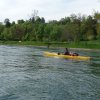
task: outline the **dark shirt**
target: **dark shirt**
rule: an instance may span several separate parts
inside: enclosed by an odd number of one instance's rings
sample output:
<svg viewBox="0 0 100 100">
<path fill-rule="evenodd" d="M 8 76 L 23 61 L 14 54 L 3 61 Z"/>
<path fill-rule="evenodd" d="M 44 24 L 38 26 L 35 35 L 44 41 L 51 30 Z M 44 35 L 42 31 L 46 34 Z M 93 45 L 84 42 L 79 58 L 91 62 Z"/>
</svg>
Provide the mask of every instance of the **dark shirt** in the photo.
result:
<svg viewBox="0 0 100 100">
<path fill-rule="evenodd" d="M 67 51 L 63 54 L 65 55 L 69 55 L 69 52 Z"/>
</svg>

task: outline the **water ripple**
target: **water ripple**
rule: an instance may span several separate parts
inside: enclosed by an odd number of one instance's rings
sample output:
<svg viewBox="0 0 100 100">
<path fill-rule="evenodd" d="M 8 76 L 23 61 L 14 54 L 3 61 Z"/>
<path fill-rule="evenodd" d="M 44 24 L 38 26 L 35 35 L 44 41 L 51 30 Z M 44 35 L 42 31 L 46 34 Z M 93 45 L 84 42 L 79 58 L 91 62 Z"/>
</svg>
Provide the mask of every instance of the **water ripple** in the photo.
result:
<svg viewBox="0 0 100 100">
<path fill-rule="evenodd" d="M 67 59 L 52 58 L 46 57 L 43 56 L 43 52 L 44 50 L 53 51 L 57 52 L 58 50 L 56 49 L 49 49 L 37 47 L 19 46 L 7 46 L 1 45 L 0 48 L 0 59 L 1 57 L 0 64 L 0 100 L 99 100 L 100 98 L 100 60 L 98 59 L 93 59 L 89 62 L 85 61 L 78 61 Z M 100 57 L 98 53 L 94 52 L 76 51 L 80 53 L 79 54 L 91 56 L 96 58 Z M 60 50 L 63 51 L 61 48 Z"/>
</svg>

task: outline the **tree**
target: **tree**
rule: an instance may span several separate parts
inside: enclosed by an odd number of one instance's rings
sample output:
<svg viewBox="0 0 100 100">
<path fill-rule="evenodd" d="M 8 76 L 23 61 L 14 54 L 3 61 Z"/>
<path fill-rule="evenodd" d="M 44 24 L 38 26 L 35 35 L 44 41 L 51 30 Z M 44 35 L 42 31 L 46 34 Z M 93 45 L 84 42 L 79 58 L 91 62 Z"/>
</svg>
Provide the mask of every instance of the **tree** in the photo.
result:
<svg viewBox="0 0 100 100">
<path fill-rule="evenodd" d="M 52 41 L 60 41 L 61 34 L 61 30 L 59 26 L 55 25 L 57 26 L 53 26 L 53 28 L 50 34 L 51 37 L 50 37 Z"/>
<path fill-rule="evenodd" d="M 9 28 L 11 25 L 10 21 L 7 17 L 4 21 L 6 27 Z"/>
<path fill-rule="evenodd" d="M 52 25 L 53 24 L 46 24 L 45 28 L 44 29 L 44 41 L 51 41 L 51 38 L 50 33 L 51 33 L 53 28 Z"/>
<path fill-rule="evenodd" d="M 43 41 L 44 31 L 44 24 L 39 24 L 38 28 L 36 32 L 36 34 L 37 40 L 42 41 Z"/>
<path fill-rule="evenodd" d="M 62 41 L 72 41 L 77 42 L 81 39 L 80 38 L 79 28 L 77 24 L 69 23 L 71 24 L 65 24 L 67 25 L 63 26 L 63 30 L 62 35 L 61 37 Z"/>
<path fill-rule="evenodd" d="M 45 20 L 42 16 L 41 21 L 41 23 L 45 23 Z"/>
<path fill-rule="evenodd" d="M 3 32 L 2 31 L 1 36 L 2 40 L 11 40 L 12 38 L 12 34 L 9 28 L 5 28 Z"/>
<path fill-rule="evenodd" d="M 19 24 L 23 24 L 25 22 L 22 18 L 22 20 L 18 20 L 17 23 Z"/>
<path fill-rule="evenodd" d="M 87 39 L 95 39 L 97 34 L 96 30 L 96 26 L 97 22 L 96 20 L 91 17 L 93 16 L 88 16 L 88 17 L 85 24 L 87 31 L 86 33 Z M 90 38 L 91 37 L 93 38 Z"/>
<path fill-rule="evenodd" d="M 11 24 L 12 26 L 15 25 L 15 21 L 14 20 Z"/>
<path fill-rule="evenodd" d="M 100 13 L 99 12 L 95 12 L 94 15 L 94 17 L 97 21 L 96 29 L 97 33 L 97 38 L 99 38 L 100 40 Z"/>
<path fill-rule="evenodd" d="M 1 22 L 0 25 L 0 40 L 2 40 L 1 36 L 1 32 L 2 33 L 4 29 L 4 26 Z"/>
<path fill-rule="evenodd" d="M 59 22 L 60 24 L 64 25 L 70 23 L 71 21 L 70 17 L 64 17 L 66 18 L 61 18 Z"/>
<path fill-rule="evenodd" d="M 38 15 L 38 10 L 34 10 L 31 16 L 30 20 L 33 24 L 36 20 Z"/>
<path fill-rule="evenodd" d="M 41 19 L 38 15 L 35 20 L 36 23 L 41 23 Z"/>
</svg>

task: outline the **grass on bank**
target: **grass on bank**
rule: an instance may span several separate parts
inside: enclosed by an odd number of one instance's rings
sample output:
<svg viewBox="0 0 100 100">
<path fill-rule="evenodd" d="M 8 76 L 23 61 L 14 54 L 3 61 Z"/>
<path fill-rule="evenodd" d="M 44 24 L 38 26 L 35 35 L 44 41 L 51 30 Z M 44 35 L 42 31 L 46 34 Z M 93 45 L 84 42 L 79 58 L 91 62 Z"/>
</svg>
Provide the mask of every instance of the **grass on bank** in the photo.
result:
<svg viewBox="0 0 100 100">
<path fill-rule="evenodd" d="M 62 47 L 75 48 L 81 48 L 94 49 L 100 49 L 100 41 L 82 41 L 77 43 L 71 42 L 46 42 L 32 41 L 0 41 L 0 44 L 3 45 L 27 45 L 40 46 L 54 47 Z"/>
</svg>

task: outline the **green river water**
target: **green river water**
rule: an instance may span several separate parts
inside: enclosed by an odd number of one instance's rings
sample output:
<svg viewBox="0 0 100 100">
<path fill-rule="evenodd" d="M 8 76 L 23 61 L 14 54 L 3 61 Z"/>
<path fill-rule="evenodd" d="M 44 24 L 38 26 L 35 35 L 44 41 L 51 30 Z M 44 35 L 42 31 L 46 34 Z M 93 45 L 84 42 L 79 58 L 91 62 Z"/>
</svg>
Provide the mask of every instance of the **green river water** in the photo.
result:
<svg viewBox="0 0 100 100">
<path fill-rule="evenodd" d="M 11 46 L 1 45 L 0 48 L 0 100 L 100 100 L 100 52 L 92 51 L 76 50 L 72 50 L 72 52 L 76 52 L 80 54 L 81 55 L 85 55 L 90 56 L 94 58 L 89 61 L 83 61 L 67 59 L 63 59 L 48 57 L 43 56 L 43 52 L 45 51 L 58 52 L 63 52 L 65 48 L 56 49 L 58 48 L 53 48 L 47 49 L 46 47 L 42 47 L 22 46 Z"/>
</svg>

